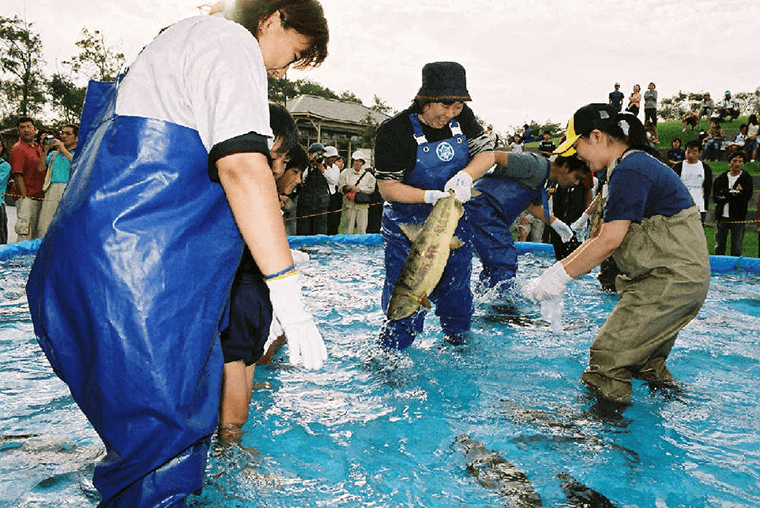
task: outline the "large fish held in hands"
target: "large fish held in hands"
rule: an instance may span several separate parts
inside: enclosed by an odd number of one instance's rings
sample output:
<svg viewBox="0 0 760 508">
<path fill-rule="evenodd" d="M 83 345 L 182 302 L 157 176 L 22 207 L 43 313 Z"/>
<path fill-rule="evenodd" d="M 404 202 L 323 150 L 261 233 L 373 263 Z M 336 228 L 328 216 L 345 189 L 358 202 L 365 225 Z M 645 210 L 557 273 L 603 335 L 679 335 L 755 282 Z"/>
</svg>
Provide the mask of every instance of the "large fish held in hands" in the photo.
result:
<svg viewBox="0 0 760 508">
<path fill-rule="evenodd" d="M 392 321 L 403 319 L 413 314 L 420 306 L 431 307 L 428 297 L 440 280 L 448 261 L 451 250 L 463 245 L 462 241 L 454 236 L 459 220 L 464 213 L 464 208 L 451 191 L 450 196 L 437 201 L 423 225 L 402 225 L 401 229 L 412 243 L 411 248 L 392 293 L 387 311 L 387 318 Z"/>
</svg>

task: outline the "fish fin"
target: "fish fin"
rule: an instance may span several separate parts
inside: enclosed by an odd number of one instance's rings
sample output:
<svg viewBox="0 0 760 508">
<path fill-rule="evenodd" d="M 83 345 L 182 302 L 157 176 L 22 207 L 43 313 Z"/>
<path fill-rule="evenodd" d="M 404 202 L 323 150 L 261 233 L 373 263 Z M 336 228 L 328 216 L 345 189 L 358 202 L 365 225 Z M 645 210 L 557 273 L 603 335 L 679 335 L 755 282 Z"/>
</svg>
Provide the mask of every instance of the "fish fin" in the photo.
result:
<svg viewBox="0 0 760 508">
<path fill-rule="evenodd" d="M 460 247 L 464 245 L 464 242 L 456 236 L 453 236 L 450 243 L 450 247 L 452 250 Z"/>
<path fill-rule="evenodd" d="M 471 197 L 476 197 L 482 194 L 482 192 L 478 190 L 473 188 L 472 190 L 471 188 Z"/>
<path fill-rule="evenodd" d="M 426 308 L 429 309 L 431 308 L 431 304 L 428 298 L 427 294 L 423 294 L 420 300 L 420 304 Z"/>
<path fill-rule="evenodd" d="M 424 226 L 424 223 L 415 223 L 411 224 L 403 224 L 399 226 L 401 230 L 410 241 L 414 242 L 419 235 L 421 231 Z"/>
</svg>

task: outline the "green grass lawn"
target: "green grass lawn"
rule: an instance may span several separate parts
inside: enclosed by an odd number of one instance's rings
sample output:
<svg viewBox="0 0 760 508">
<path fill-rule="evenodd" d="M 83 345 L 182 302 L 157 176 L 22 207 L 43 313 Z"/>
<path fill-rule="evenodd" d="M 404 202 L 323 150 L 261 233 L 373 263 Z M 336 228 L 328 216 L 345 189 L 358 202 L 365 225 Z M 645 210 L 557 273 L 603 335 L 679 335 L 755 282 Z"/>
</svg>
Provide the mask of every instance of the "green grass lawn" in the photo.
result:
<svg viewBox="0 0 760 508">
<path fill-rule="evenodd" d="M 758 257 L 758 246 L 759 240 L 758 233 L 755 231 L 746 230 L 744 235 L 743 242 L 742 255 L 745 257 Z M 714 242 L 715 227 L 705 227 L 704 229 L 707 242 L 708 251 L 712 255 L 714 254 L 715 240 Z M 731 239 L 729 235 L 727 243 L 727 249 L 730 253 L 730 243 Z"/>
</svg>

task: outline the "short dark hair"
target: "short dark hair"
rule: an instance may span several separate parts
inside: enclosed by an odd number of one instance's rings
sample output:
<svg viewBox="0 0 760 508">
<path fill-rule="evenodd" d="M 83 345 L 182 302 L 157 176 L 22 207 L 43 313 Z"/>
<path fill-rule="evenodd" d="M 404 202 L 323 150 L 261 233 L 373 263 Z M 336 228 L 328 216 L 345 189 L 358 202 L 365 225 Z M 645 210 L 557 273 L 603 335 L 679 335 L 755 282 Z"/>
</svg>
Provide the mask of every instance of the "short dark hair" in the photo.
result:
<svg viewBox="0 0 760 508">
<path fill-rule="evenodd" d="M 729 155 L 728 160 L 729 162 L 738 157 L 741 157 L 743 162 L 746 162 L 746 157 L 743 151 L 739 150 L 734 152 Z"/>
<path fill-rule="evenodd" d="M 281 137 L 280 152 L 288 152 L 297 145 L 298 141 L 297 132 L 294 120 L 286 109 L 281 105 L 269 102 L 270 126 L 275 137 Z"/>
<path fill-rule="evenodd" d="M 293 64 L 295 68 L 304 69 L 320 65 L 328 55 L 327 48 L 329 40 L 329 31 L 322 6 L 317 0 L 236 0 L 237 8 L 232 18 L 241 24 L 255 35 L 260 21 L 265 19 L 272 14 L 279 11 L 283 28 L 293 30 L 310 39 L 310 47 L 300 55 L 300 59 Z"/>
<path fill-rule="evenodd" d="M 700 140 L 696 139 L 695 139 L 688 141 L 685 146 L 686 151 L 687 150 L 691 148 L 696 148 L 700 151 L 702 151 L 702 146 Z"/>
<path fill-rule="evenodd" d="M 563 166 L 567 167 L 569 172 L 578 172 L 585 176 L 587 174 L 590 172 L 590 169 L 585 162 L 578 157 L 576 152 L 572 155 L 568 156 L 564 156 L 558 155 L 554 163 L 559 166 Z"/>
<path fill-rule="evenodd" d="M 680 145 L 682 142 L 682 140 L 680 138 L 676 137 L 672 139 L 671 144 L 677 141 L 678 141 Z"/>
<path fill-rule="evenodd" d="M 18 128 L 23 123 L 30 122 L 34 125 L 35 125 L 35 121 L 30 117 L 26 116 L 21 116 L 23 117 L 19 117 L 16 123 L 16 127 Z"/>
<path fill-rule="evenodd" d="M 79 126 L 74 124 L 67 124 L 62 127 L 62 129 L 63 129 L 68 127 L 72 129 L 73 133 L 77 138 L 79 134 Z"/>
<path fill-rule="evenodd" d="M 305 150 L 300 145 L 296 145 L 289 151 L 289 160 L 286 165 L 286 169 L 296 168 L 303 172 L 309 164 L 308 156 Z"/>
</svg>

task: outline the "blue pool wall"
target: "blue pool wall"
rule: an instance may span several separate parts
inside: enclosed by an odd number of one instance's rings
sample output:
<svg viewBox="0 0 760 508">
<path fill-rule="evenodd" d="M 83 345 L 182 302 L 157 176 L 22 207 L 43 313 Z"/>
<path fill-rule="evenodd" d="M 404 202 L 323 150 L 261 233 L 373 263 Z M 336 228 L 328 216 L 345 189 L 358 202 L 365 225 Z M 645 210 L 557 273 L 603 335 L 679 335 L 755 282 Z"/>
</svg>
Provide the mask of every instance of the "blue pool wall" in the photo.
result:
<svg viewBox="0 0 760 508">
<path fill-rule="evenodd" d="M 294 248 L 331 243 L 370 245 L 382 245 L 382 237 L 378 234 L 369 234 L 365 235 L 336 235 L 292 236 L 288 237 L 291 247 Z M 717 274 L 735 271 L 744 271 L 755 274 L 760 274 L 760 258 L 753 258 L 712 255 L 710 259 L 711 271 Z M 5 245 L 0 245 L 0 261 L 18 256 L 36 253 L 42 240 L 36 239 Z M 523 254 L 527 252 L 544 253 L 548 256 L 553 256 L 554 252 L 551 244 L 524 242 L 516 242 L 518 254 Z"/>
</svg>

